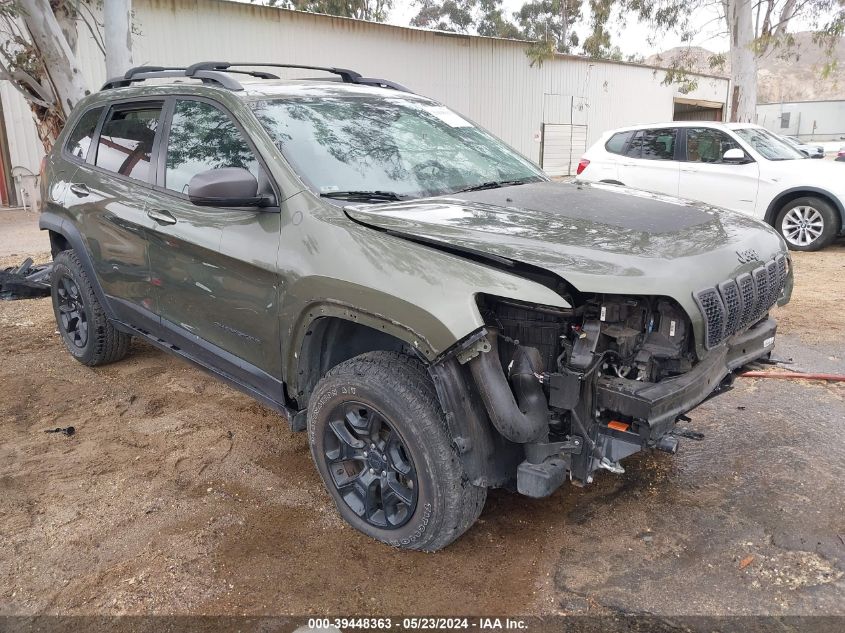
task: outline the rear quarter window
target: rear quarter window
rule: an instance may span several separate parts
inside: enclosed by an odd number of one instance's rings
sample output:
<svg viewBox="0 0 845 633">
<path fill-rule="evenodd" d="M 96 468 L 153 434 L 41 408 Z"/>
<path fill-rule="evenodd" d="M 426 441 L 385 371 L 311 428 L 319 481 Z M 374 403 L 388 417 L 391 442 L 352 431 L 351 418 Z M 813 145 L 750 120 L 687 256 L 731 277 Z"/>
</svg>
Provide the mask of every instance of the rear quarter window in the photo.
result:
<svg viewBox="0 0 845 633">
<path fill-rule="evenodd" d="M 611 136 L 609 140 L 605 143 L 605 148 L 608 152 L 616 154 L 622 154 L 626 144 L 634 133 L 631 131 L 617 133 Z"/>
<path fill-rule="evenodd" d="M 74 127 L 68 137 L 65 147 L 67 152 L 71 155 L 84 161 L 86 159 L 103 107 L 97 107 L 85 112 Z"/>
</svg>

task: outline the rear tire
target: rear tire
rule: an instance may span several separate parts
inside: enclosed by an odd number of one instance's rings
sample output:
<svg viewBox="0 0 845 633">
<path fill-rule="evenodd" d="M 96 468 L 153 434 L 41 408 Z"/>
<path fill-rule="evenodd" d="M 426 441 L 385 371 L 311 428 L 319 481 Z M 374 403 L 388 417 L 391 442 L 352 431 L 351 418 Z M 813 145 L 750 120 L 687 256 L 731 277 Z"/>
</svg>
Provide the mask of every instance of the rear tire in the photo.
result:
<svg viewBox="0 0 845 633">
<path fill-rule="evenodd" d="M 308 431 L 312 456 L 319 472 L 342 517 L 356 529 L 377 540 L 403 549 L 433 551 L 441 549 L 462 535 L 478 519 L 486 499 L 486 488 L 475 486 L 468 481 L 454 447 L 432 383 L 421 363 L 403 354 L 392 352 L 371 352 L 337 365 L 319 382 L 309 400 Z"/>
<path fill-rule="evenodd" d="M 774 226 L 785 240 L 790 250 L 805 251 L 814 251 L 822 249 L 831 243 L 839 232 L 840 220 L 838 213 L 829 203 L 820 198 L 808 196 L 796 199 L 786 204 L 777 215 Z"/>
<path fill-rule="evenodd" d="M 92 285 L 77 256 L 73 250 L 66 250 L 56 254 L 51 280 L 51 293 L 53 306 L 58 328 L 67 349 L 78 361 L 88 366 L 96 366 L 118 361 L 126 356 L 132 337 L 115 329 L 109 322 L 94 292 Z"/>
</svg>

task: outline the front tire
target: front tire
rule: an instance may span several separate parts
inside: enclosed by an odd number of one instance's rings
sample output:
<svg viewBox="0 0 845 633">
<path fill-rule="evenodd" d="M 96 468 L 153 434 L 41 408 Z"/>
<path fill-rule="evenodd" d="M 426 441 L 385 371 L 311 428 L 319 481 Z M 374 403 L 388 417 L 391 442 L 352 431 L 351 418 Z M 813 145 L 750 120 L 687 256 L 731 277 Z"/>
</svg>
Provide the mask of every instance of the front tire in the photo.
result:
<svg viewBox="0 0 845 633">
<path fill-rule="evenodd" d="M 131 337 L 115 329 L 109 322 L 97 298 L 90 281 L 74 251 L 68 250 L 56 254 L 51 279 L 51 293 L 54 312 L 58 328 L 67 349 L 79 362 L 88 366 L 97 366 L 121 360 L 127 354 Z"/>
<path fill-rule="evenodd" d="M 443 548 L 463 534 L 480 515 L 486 498 L 486 488 L 475 486 L 468 481 L 455 451 L 432 383 L 421 363 L 405 355 L 393 352 L 371 352 L 337 365 L 319 382 L 309 400 L 308 431 L 312 456 L 319 472 L 342 517 L 356 529 L 377 540 L 403 549 L 433 551 Z"/>
<path fill-rule="evenodd" d="M 786 204 L 776 216 L 775 227 L 785 240 L 790 250 L 805 251 L 815 251 L 824 248 L 834 240 L 839 230 L 840 219 L 835 209 L 827 202 L 820 198 L 809 196 L 796 199 Z"/>
</svg>

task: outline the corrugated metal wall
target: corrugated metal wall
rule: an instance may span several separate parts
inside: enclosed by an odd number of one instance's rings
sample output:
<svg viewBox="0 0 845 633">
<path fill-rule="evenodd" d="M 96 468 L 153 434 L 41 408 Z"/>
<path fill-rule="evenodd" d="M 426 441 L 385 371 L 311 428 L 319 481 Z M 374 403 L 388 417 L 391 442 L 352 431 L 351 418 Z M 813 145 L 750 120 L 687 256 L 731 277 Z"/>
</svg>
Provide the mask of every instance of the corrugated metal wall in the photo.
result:
<svg viewBox="0 0 845 633">
<path fill-rule="evenodd" d="M 520 42 L 446 34 L 217 0 L 135 0 L 133 5 L 138 33 L 133 40 L 133 60 L 137 64 L 181 65 L 203 60 L 268 61 L 348 67 L 370 76 L 389 78 L 446 104 L 485 126 L 535 162 L 539 160 L 541 123 L 587 124 L 588 145 L 605 130 L 621 125 L 672 120 L 675 88 L 661 85 L 664 73 L 653 68 L 561 56 L 532 69 Z M 18 114 L 29 109 L 8 85 L 2 89 L 12 162 L 37 170 L 40 159 L 40 147 L 31 124 Z M 92 39 L 80 29 L 79 53 L 84 74 L 93 87 L 105 81 L 104 62 Z M 725 102 L 727 80 L 701 76 L 696 90 L 685 97 Z"/>
<path fill-rule="evenodd" d="M 762 104 L 757 106 L 757 119 L 759 124 L 779 134 L 792 135 L 807 141 L 837 141 L 845 138 L 845 101 L 820 101 Z M 789 118 L 787 127 L 781 127 L 781 113 L 789 113 Z"/>
</svg>

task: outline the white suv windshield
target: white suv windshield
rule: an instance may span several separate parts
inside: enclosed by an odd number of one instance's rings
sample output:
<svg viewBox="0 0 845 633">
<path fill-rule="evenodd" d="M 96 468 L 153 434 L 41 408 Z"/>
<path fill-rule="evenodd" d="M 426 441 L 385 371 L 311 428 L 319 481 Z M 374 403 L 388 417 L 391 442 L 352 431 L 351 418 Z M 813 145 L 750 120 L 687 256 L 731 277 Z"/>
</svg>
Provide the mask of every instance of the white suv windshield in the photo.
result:
<svg viewBox="0 0 845 633">
<path fill-rule="evenodd" d="M 748 143 L 760 154 L 765 158 L 776 161 L 802 159 L 808 158 L 803 153 L 767 130 L 759 128 L 739 128 L 732 131 Z"/>
<path fill-rule="evenodd" d="M 327 92 L 318 96 L 258 101 L 250 106 L 287 160 L 316 193 L 328 196 L 345 192 L 379 191 L 410 198 L 446 194 L 492 182 L 528 182 L 546 179 L 542 172 L 503 143 L 443 106 L 420 98 L 409 98 L 399 93 L 395 96 L 348 95 L 337 92 Z"/>
</svg>

